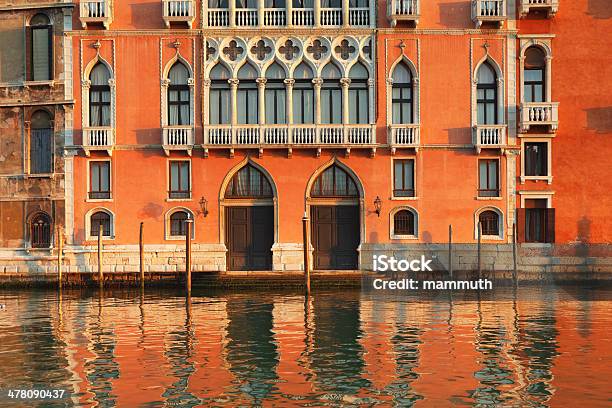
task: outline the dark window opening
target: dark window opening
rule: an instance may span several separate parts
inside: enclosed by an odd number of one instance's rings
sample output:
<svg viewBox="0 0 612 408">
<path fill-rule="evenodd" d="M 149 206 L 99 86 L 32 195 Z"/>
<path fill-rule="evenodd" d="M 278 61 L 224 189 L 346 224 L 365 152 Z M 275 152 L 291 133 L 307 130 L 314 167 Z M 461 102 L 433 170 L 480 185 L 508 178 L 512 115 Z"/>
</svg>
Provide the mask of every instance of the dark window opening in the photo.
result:
<svg viewBox="0 0 612 408">
<path fill-rule="evenodd" d="M 30 45 L 30 54 L 29 79 L 33 81 L 48 81 L 52 79 L 53 75 L 53 29 L 49 18 L 43 14 L 36 14 L 30 21 L 29 39 Z"/>
<path fill-rule="evenodd" d="M 111 199 L 110 178 L 110 161 L 92 161 L 90 164 L 90 184 L 89 199 Z"/>
<path fill-rule="evenodd" d="M 495 71 L 489 63 L 485 62 L 480 67 L 478 71 L 477 84 L 477 116 L 478 124 L 485 125 L 498 123 L 497 112 L 497 79 Z"/>
<path fill-rule="evenodd" d="M 394 214 L 394 235 L 415 235 L 415 217 L 414 213 L 408 210 L 401 210 Z"/>
<path fill-rule="evenodd" d="M 483 159 L 479 161 L 479 184 L 478 195 L 481 197 L 498 197 L 500 192 L 499 187 L 499 161 L 495 159 Z"/>
<path fill-rule="evenodd" d="M 51 245 L 51 220 L 49 216 L 45 213 L 37 213 L 32 219 L 30 223 L 30 232 L 31 248 L 49 248 Z"/>
<path fill-rule="evenodd" d="M 499 236 L 499 216 L 496 212 L 491 210 L 487 210 L 479 214 L 479 221 L 481 225 L 481 231 L 482 235 L 493 236 Z"/>
<path fill-rule="evenodd" d="M 231 179 L 226 190 L 225 197 L 228 198 L 272 198 L 273 194 L 271 185 L 267 178 L 260 170 L 249 164 L 238 171 Z"/>
<path fill-rule="evenodd" d="M 174 199 L 181 199 L 190 198 L 191 194 L 190 187 L 190 161 L 172 161 L 170 164 L 170 179 L 169 198 Z"/>
<path fill-rule="evenodd" d="M 525 144 L 525 176 L 548 176 L 548 143 L 543 142 L 534 143 L 530 142 Z"/>
<path fill-rule="evenodd" d="M 53 172 L 53 132 L 51 118 L 49 114 L 45 111 L 38 111 L 33 114 L 31 119 L 30 140 L 30 174 L 47 174 Z"/>
<path fill-rule="evenodd" d="M 186 221 L 189 217 L 187 212 L 183 211 L 177 211 L 171 215 L 170 220 L 170 236 L 186 236 L 187 230 Z"/>
<path fill-rule="evenodd" d="M 102 236 L 107 237 L 111 237 L 111 215 L 103 211 L 99 211 L 91 215 L 90 221 L 90 236 L 95 237 L 99 236 L 100 230 L 102 227 Z"/>
<path fill-rule="evenodd" d="M 415 197 L 414 176 L 414 159 L 402 159 L 400 160 L 394 160 L 393 167 L 394 176 L 393 195 L 395 197 Z"/>
<path fill-rule="evenodd" d="M 311 197 L 341 197 L 345 198 L 350 197 L 358 198 L 358 193 L 356 185 L 353 179 L 345 170 L 334 164 L 322 172 L 317 178 L 313 184 L 311 191 Z"/>
</svg>

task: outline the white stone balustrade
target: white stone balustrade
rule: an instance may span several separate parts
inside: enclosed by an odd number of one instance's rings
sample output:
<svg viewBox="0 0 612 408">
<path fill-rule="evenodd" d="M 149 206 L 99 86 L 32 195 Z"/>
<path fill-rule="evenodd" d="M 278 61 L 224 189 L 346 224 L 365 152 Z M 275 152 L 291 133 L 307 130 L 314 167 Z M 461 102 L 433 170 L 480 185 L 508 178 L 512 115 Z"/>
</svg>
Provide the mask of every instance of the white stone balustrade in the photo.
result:
<svg viewBox="0 0 612 408">
<path fill-rule="evenodd" d="M 480 27 L 485 22 L 492 22 L 497 23 L 500 28 L 507 17 L 506 8 L 506 0 L 472 0 L 472 19 L 476 25 L 476 27 Z"/>
<path fill-rule="evenodd" d="M 549 18 L 554 16 L 557 12 L 559 7 L 559 0 L 518 0 L 519 10 L 519 15 L 524 18 L 531 11 L 537 11 L 539 10 L 546 11 Z"/>
<path fill-rule="evenodd" d="M 101 23 L 107 30 L 112 22 L 112 0 L 84 0 L 80 2 L 80 19 L 83 29 L 87 28 L 87 24 L 94 23 Z"/>
<path fill-rule="evenodd" d="M 387 0 L 387 16 L 392 26 L 395 27 L 398 21 L 416 22 L 414 23 L 417 24 L 420 16 L 420 0 Z"/>
<path fill-rule="evenodd" d="M 473 144 L 479 152 L 481 148 L 494 148 L 506 146 L 506 139 L 507 125 L 503 124 L 497 124 L 495 125 L 478 125 L 474 126 L 474 137 Z"/>
<path fill-rule="evenodd" d="M 419 124 L 397 124 L 393 125 L 389 125 L 389 139 L 388 143 L 392 148 L 401 147 L 418 147 L 420 142 L 420 128 Z"/>
<path fill-rule="evenodd" d="M 115 133 L 113 127 L 85 127 L 83 130 L 83 135 L 82 146 L 87 156 L 89 156 L 91 150 L 106 150 L 110 156 L 115 144 Z"/>
<path fill-rule="evenodd" d="M 556 131 L 558 127 L 558 102 L 531 102 L 521 104 L 520 117 L 520 126 L 522 132 L 527 132 L 531 126 L 544 126 L 548 127 L 550 132 Z"/>
<path fill-rule="evenodd" d="M 169 154 L 169 150 L 184 150 L 190 153 L 193 148 L 194 142 L 193 126 L 189 125 L 187 126 L 164 126 L 162 130 L 163 136 L 163 148 L 166 154 Z"/>
<path fill-rule="evenodd" d="M 195 0 L 162 0 L 163 17 L 166 27 L 170 27 L 171 23 L 183 22 L 188 24 L 191 29 L 195 16 Z"/>
</svg>

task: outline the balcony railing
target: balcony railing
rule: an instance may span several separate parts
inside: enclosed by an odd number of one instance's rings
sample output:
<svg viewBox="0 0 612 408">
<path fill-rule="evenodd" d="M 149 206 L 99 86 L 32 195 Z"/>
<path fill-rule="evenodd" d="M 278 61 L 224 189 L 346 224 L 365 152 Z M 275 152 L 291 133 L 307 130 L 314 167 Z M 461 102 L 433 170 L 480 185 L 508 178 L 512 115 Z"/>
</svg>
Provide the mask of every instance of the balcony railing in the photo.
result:
<svg viewBox="0 0 612 408">
<path fill-rule="evenodd" d="M 87 24 L 93 23 L 96 24 L 102 24 L 107 30 L 112 22 L 112 0 L 82 0 L 80 4 L 80 19 L 83 28 L 87 28 Z"/>
<path fill-rule="evenodd" d="M 558 102 L 531 102 L 521 104 L 520 117 L 520 126 L 522 132 L 527 132 L 531 126 L 544 126 L 548 127 L 550 132 L 556 131 L 558 127 Z"/>
<path fill-rule="evenodd" d="M 547 12 L 547 17 L 553 17 L 557 13 L 559 5 L 559 0 L 519 0 L 519 16 L 524 17 L 531 11 L 535 11 L 542 10 Z"/>
<path fill-rule="evenodd" d="M 162 0 L 163 13 L 163 17 L 166 27 L 170 27 L 170 23 L 187 23 L 191 29 L 195 16 L 195 0 Z"/>
<path fill-rule="evenodd" d="M 396 26 L 398 21 L 414 21 L 417 25 L 420 14 L 420 0 L 387 0 L 387 16 L 392 26 Z"/>
<path fill-rule="evenodd" d="M 485 22 L 491 22 L 496 23 L 501 27 L 506 19 L 506 0 L 472 0 L 472 19 L 478 28 Z"/>
<path fill-rule="evenodd" d="M 320 26 L 342 26 L 342 8 L 320 8 Z"/>
<path fill-rule="evenodd" d="M 483 148 L 496 148 L 506 146 L 506 137 L 507 125 L 503 124 L 498 125 L 478 125 L 474 126 L 474 139 L 473 144 L 479 152 Z"/>
<path fill-rule="evenodd" d="M 420 128 L 419 124 L 395 124 L 393 125 L 389 125 L 388 142 L 392 149 L 401 148 L 412 148 L 410 147 L 418 148 L 420 141 Z"/>
<path fill-rule="evenodd" d="M 230 18 L 229 9 L 222 9 L 216 8 L 218 9 L 208 9 L 208 27 L 225 27 L 229 26 Z"/>
<path fill-rule="evenodd" d="M 185 126 L 163 126 L 163 148 L 166 154 L 169 155 L 170 150 L 186 150 L 190 155 L 194 144 L 194 139 L 193 126 L 189 125 Z"/>
<path fill-rule="evenodd" d="M 294 8 L 292 12 L 292 24 L 295 26 L 314 26 L 314 9 L 306 8 Z"/>
<path fill-rule="evenodd" d="M 370 25 L 370 11 L 368 7 L 350 7 L 349 10 L 349 25 L 357 27 L 357 26 L 362 27 Z"/>
<path fill-rule="evenodd" d="M 285 8 L 264 8 L 264 26 L 269 26 L 273 27 L 278 26 L 283 26 L 287 25 L 286 12 Z"/>
<path fill-rule="evenodd" d="M 208 125 L 205 132 L 206 136 L 205 145 L 210 146 L 321 146 L 329 145 L 340 146 L 370 146 L 375 144 L 374 126 L 369 124 L 361 125 L 322 124 L 318 125 L 310 124 L 297 124 L 291 125 L 283 124 L 281 125 Z"/>
<path fill-rule="evenodd" d="M 115 135 L 114 128 L 110 127 L 85 127 L 83 130 L 83 148 L 87 156 L 89 156 L 91 150 L 106 150 L 110 156 L 115 144 Z"/>
<path fill-rule="evenodd" d="M 235 26 L 258 26 L 258 10 L 255 8 L 243 8 L 235 10 Z"/>
</svg>

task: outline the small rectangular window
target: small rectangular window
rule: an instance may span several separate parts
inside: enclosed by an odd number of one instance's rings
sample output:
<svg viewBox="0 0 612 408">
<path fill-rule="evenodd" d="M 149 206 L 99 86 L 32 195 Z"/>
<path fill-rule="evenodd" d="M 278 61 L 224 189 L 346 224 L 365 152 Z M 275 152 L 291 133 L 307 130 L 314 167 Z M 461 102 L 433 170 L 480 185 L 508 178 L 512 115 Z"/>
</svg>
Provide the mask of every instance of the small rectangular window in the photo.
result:
<svg viewBox="0 0 612 408">
<path fill-rule="evenodd" d="M 90 164 L 90 184 L 89 199 L 111 199 L 110 178 L 110 161 L 92 161 Z"/>
<path fill-rule="evenodd" d="M 479 181 L 478 196 L 483 197 L 499 197 L 499 161 L 496 159 L 481 159 L 479 162 Z"/>
<path fill-rule="evenodd" d="M 45 26 L 46 27 L 36 27 L 32 29 L 32 79 L 35 81 L 46 81 L 51 79 L 51 48 L 50 44 L 51 36 L 50 37 L 51 29 Z"/>
<path fill-rule="evenodd" d="M 414 159 L 401 159 L 399 160 L 394 160 L 394 176 L 393 197 L 415 197 L 414 176 Z"/>
<path fill-rule="evenodd" d="M 170 164 L 170 175 L 169 198 L 174 199 L 183 199 L 190 198 L 191 194 L 190 187 L 190 161 L 172 161 Z"/>
<path fill-rule="evenodd" d="M 525 176 L 548 176 L 548 147 L 546 142 L 530 142 L 525 144 L 524 150 L 525 170 Z"/>
</svg>

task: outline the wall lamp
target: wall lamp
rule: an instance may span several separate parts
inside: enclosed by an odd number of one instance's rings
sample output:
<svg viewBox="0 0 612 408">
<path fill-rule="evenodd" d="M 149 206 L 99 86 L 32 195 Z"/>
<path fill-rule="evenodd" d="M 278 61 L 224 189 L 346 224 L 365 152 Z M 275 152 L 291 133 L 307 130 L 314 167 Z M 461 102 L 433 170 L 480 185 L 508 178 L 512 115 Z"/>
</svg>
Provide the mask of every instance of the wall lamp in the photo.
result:
<svg viewBox="0 0 612 408">
<path fill-rule="evenodd" d="M 202 214 L 205 218 L 207 216 L 209 212 L 208 209 L 208 201 L 202 196 L 199 201 L 198 203 L 200 207 L 200 209 L 198 212 L 198 214 Z"/>
<path fill-rule="evenodd" d="M 374 201 L 374 203 L 375 211 L 378 217 L 380 217 L 380 215 L 382 207 L 382 201 L 378 195 Z"/>
</svg>

